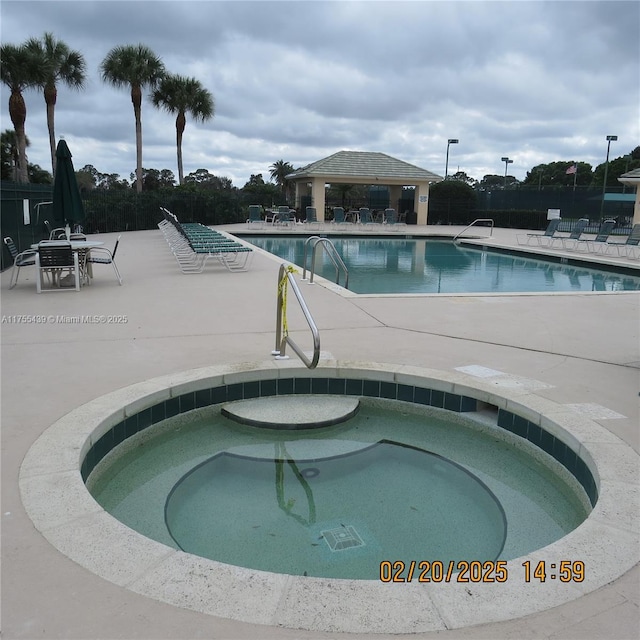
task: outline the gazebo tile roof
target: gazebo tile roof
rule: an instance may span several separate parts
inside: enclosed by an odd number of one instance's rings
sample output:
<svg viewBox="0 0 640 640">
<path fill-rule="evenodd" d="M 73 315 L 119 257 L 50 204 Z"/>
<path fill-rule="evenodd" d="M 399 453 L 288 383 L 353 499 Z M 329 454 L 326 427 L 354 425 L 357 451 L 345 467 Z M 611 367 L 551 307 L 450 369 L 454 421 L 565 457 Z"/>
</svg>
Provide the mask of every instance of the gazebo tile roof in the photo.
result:
<svg viewBox="0 0 640 640">
<path fill-rule="evenodd" d="M 634 184 L 640 182 L 640 168 L 637 168 L 623 174 L 618 178 L 620 182 L 625 182 Z"/>
<path fill-rule="evenodd" d="M 432 182 L 443 180 L 441 176 L 429 171 L 379 152 L 341 151 L 310 164 L 288 175 L 286 179 L 310 178 L 324 176 L 338 178 L 364 178 L 374 176 L 381 180 L 385 178 L 410 181 L 415 180 Z"/>
</svg>

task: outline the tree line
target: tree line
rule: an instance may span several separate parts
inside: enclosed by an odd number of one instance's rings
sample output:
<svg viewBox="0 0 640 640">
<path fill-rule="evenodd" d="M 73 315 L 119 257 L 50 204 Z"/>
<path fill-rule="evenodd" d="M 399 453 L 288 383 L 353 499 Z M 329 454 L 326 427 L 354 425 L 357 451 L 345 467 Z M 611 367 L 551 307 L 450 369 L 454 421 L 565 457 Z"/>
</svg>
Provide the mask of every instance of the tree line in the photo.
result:
<svg viewBox="0 0 640 640">
<path fill-rule="evenodd" d="M 51 151 L 52 171 L 55 175 L 55 111 L 58 84 L 64 84 L 78 91 L 85 86 L 87 67 L 84 56 L 50 34 L 46 32 L 42 38 L 31 38 L 19 45 L 3 44 L 0 49 L 0 79 L 10 89 L 9 114 L 14 127 L 13 148 L 10 155 L 15 181 L 21 183 L 30 182 L 30 171 L 26 156 L 27 140 L 25 128 L 27 109 L 23 93 L 26 89 L 35 88 L 42 91 L 46 105 L 47 119 Z M 110 50 L 99 66 L 102 81 L 117 88 L 130 88 L 135 120 L 136 142 L 136 160 L 135 183 L 138 192 L 142 191 L 142 134 L 141 111 L 143 89 L 149 89 L 152 105 L 175 115 L 178 175 L 179 184 L 183 184 L 182 138 L 188 113 L 197 121 L 204 121 L 213 117 L 215 109 L 213 96 L 197 79 L 169 73 L 159 57 L 146 45 L 117 46 Z"/>
<path fill-rule="evenodd" d="M 130 176 L 131 183 L 116 174 L 104 175 L 89 164 L 77 173 L 84 188 L 124 189 L 134 187 L 138 191 L 177 186 L 225 189 L 233 188 L 228 178 L 212 176 L 205 168 L 185 176 L 183 170 L 182 141 L 188 113 L 194 120 L 203 122 L 215 116 L 215 102 L 213 96 L 197 79 L 169 73 L 159 57 L 147 45 L 119 45 L 110 50 L 100 64 L 101 80 L 117 88 L 130 90 L 134 113 L 136 137 L 136 170 Z M 80 91 L 86 83 L 87 66 L 83 55 L 49 33 L 45 33 L 42 38 L 31 38 L 21 45 L 3 44 L 0 49 L 0 73 L 2 81 L 10 90 L 9 111 L 14 130 L 2 132 L 2 179 L 22 183 L 31 182 L 46 183 L 52 181 L 56 163 L 55 112 L 58 85 L 63 84 Z M 513 176 L 489 174 L 478 180 L 459 170 L 447 179 L 478 190 L 496 190 L 520 187 L 557 188 L 599 186 L 604 185 L 605 163 L 593 168 L 589 163 L 571 160 L 535 165 L 521 182 Z M 175 115 L 178 178 L 168 169 L 144 169 L 142 159 L 142 132 L 141 113 L 143 92 L 146 88 L 150 91 L 149 97 L 154 106 Z M 30 88 L 40 89 L 45 100 L 52 166 L 51 174 L 37 165 L 28 164 L 26 150 L 29 144 L 25 128 L 27 110 L 23 92 Z M 266 197 L 273 187 L 273 197 L 290 201 L 293 195 L 285 176 L 295 170 L 292 164 L 279 159 L 270 168 L 270 177 L 275 184 L 265 182 L 261 174 L 252 175 L 242 189 L 250 192 L 258 190 Z M 640 167 L 640 146 L 608 163 L 607 186 L 619 186 L 617 179 L 622 173 Z"/>
</svg>

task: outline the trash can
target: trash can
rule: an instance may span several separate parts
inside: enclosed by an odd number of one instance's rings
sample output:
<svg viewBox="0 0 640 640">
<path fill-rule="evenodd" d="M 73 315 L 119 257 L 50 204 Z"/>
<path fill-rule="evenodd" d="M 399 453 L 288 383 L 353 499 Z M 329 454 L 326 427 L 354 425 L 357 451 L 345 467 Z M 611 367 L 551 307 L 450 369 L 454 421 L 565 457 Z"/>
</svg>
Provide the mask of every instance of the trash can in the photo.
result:
<svg viewBox="0 0 640 640">
<path fill-rule="evenodd" d="M 407 225 L 417 225 L 417 212 L 415 211 L 407 211 L 405 221 Z"/>
</svg>

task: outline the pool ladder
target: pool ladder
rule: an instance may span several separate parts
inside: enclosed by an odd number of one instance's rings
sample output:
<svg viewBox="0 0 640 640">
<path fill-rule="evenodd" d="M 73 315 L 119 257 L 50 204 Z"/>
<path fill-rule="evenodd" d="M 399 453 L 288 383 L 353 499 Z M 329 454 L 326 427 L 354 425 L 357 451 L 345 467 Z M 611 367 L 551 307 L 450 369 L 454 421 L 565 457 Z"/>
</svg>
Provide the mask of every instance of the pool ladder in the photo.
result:
<svg viewBox="0 0 640 640">
<path fill-rule="evenodd" d="M 490 237 L 493 233 L 494 223 L 493 219 L 486 218 L 484 219 L 476 219 L 457 234 L 454 236 L 453 240 L 454 242 L 468 229 L 473 226 L 477 223 L 482 222 L 490 222 L 491 226 Z"/>
<path fill-rule="evenodd" d="M 313 246 L 311 260 L 309 284 L 313 284 L 315 269 L 315 259 L 318 248 L 322 247 L 333 263 L 336 270 L 336 284 L 340 285 L 340 271 L 344 272 L 345 276 L 344 288 L 348 288 L 348 283 L 349 275 L 347 267 L 337 251 L 335 246 L 328 237 L 312 236 L 305 241 L 303 259 L 303 274 L 302 279 L 306 281 L 307 267 L 307 258 L 309 246 L 313 242 Z"/>
<path fill-rule="evenodd" d="M 283 262 L 279 268 L 278 281 L 278 292 L 276 326 L 276 339 L 275 348 L 272 354 L 278 359 L 288 359 L 286 349 L 287 343 L 310 370 L 318 365 L 320 353 L 320 338 L 318 329 L 295 280 L 293 274 L 293 269 Z M 288 334 L 286 323 L 286 306 L 287 302 L 286 291 L 286 285 L 290 285 L 294 293 L 313 336 L 313 355 L 310 360 L 307 356 Z"/>
</svg>

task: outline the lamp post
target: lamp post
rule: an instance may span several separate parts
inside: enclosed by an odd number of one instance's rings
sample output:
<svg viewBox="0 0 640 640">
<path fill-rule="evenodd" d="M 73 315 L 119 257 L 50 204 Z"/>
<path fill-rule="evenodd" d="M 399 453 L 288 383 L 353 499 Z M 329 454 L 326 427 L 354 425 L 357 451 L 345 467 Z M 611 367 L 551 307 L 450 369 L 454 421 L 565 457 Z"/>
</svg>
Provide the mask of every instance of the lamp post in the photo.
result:
<svg viewBox="0 0 640 640">
<path fill-rule="evenodd" d="M 601 202 L 600 215 L 601 222 L 602 221 L 604 204 L 606 189 L 608 173 L 608 169 L 610 148 L 611 141 L 617 141 L 619 136 L 613 135 L 607 135 L 606 138 L 608 143 L 607 146 L 607 152 L 606 156 L 604 177 L 602 198 Z"/>
<path fill-rule="evenodd" d="M 460 143 L 458 139 L 448 139 L 446 155 L 445 176 L 445 180 L 447 179 L 448 175 L 448 171 L 449 151 L 449 146 L 452 144 L 456 144 Z"/>
<path fill-rule="evenodd" d="M 508 166 L 509 164 L 514 162 L 513 160 L 508 157 L 503 157 L 502 156 L 501 161 L 505 162 L 505 170 L 504 183 L 504 187 L 506 190 L 507 180 L 507 176 Z"/>
</svg>

